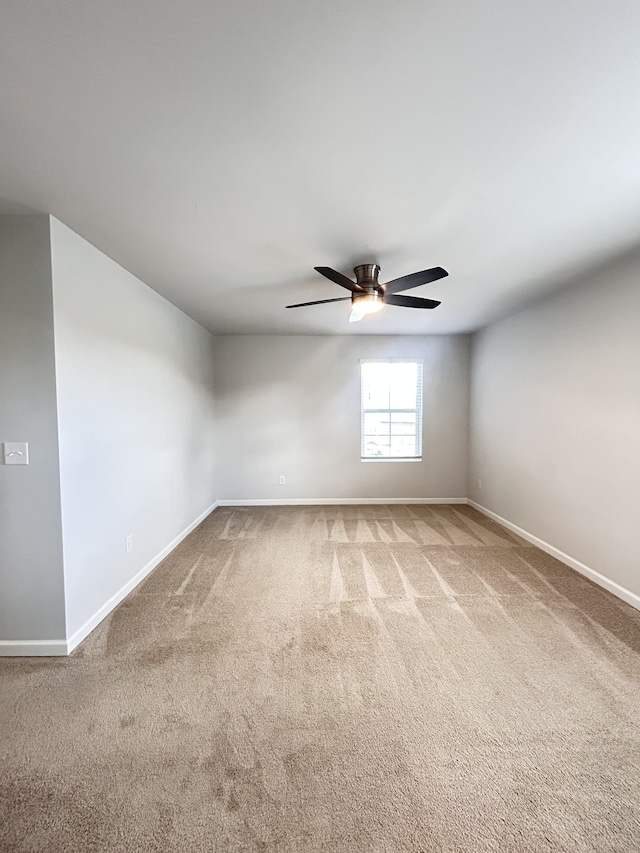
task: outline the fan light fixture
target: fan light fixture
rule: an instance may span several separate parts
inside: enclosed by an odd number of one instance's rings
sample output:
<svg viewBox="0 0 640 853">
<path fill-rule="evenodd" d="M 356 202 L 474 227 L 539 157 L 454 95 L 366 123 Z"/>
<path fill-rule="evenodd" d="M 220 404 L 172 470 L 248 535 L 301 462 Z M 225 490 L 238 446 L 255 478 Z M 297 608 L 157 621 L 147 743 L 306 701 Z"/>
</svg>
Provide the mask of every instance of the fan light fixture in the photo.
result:
<svg viewBox="0 0 640 853">
<path fill-rule="evenodd" d="M 349 318 L 349 322 L 356 322 L 362 320 L 364 316 L 375 313 L 381 310 L 383 306 L 383 302 L 377 291 L 371 291 L 361 294 L 354 293 L 352 296 L 352 310 Z"/>
</svg>

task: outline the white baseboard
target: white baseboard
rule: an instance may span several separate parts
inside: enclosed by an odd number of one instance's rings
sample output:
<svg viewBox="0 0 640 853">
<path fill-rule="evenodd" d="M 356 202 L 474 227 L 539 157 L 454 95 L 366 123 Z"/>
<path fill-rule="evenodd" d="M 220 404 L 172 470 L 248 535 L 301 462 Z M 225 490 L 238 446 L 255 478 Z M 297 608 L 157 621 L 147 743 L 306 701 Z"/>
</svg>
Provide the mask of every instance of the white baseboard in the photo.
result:
<svg viewBox="0 0 640 853">
<path fill-rule="evenodd" d="M 214 503 L 180 533 L 115 594 L 79 629 L 67 640 L 40 640 L 0 641 L 0 657 L 17 656 L 63 656 L 68 654 L 128 595 L 147 577 L 154 568 L 196 528 L 216 507 L 273 506 L 409 504 L 467 504 L 596 583 L 633 607 L 640 610 L 640 596 L 625 588 L 555 547 L 469 498 L 452 498 L 339 498 L 238 500 L 219 500 Z"/>
<path fill-rule="evenodd" d="M 266 506 L 346 505 L 384 505 L 407 504 L 467 504 L 467 498 L 456 497 L 458 498 L 307 498 L 263 499 L 231 499 L 218 501 L 218 505 L 223 507 Z"/>
<path fill-rule="evenodd" d="M 66 640 L 41 640 L 37 641 L 0 641 L 0 657 L 27 656 L 63 656 L 67 654 L 67 644 Z"/>
<path fill-rule="evenodd" d="M 115 594 L 79 629 L 67 640 L 13 641 L 0 641 L 0 656 L 61 656 L 68 655 L 125 597 L 149 575 L 152 570 L 218 506 L 217 501 L 191 523 L 167 545 Z"/>
<path fill-rule="evenodd" d="M 140 584 L 161 561 L 170 553 L 219 505 L 215 502 L 191 523 L 167 545 L 115 594 L 79 629 L 67 640 L 67 654 L 74 650 L 104 618 Z"/>
<path fill-rule="evenodd" d="M 634 593 L 543 540 L 502 517 L 471 499 L 467 499 L 467 503 L 475 509 L 495 521 L 499 524 L 565 564 L 613 594 L 633 607 L 640 610 L 640 596 Z"/>
</svg>

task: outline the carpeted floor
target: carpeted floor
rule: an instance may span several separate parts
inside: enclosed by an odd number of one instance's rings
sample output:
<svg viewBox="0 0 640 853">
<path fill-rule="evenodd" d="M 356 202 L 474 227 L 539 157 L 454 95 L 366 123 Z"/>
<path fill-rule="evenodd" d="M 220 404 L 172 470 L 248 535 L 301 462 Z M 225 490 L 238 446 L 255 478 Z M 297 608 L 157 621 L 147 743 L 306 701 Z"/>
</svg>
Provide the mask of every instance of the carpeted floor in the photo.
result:
<svg viewBox="0 0 640 853">
<path fill-rule="evenodd" d="M 390 851 L 640 852 L 640 613 L 467 507 L 409 506 L 218 508 L 68 659 L 5 659 L 0 661 L 1 767 L 0 850 L 57 853 L 93 851 L 249 851 L 383 853 Z"/>
</svg>

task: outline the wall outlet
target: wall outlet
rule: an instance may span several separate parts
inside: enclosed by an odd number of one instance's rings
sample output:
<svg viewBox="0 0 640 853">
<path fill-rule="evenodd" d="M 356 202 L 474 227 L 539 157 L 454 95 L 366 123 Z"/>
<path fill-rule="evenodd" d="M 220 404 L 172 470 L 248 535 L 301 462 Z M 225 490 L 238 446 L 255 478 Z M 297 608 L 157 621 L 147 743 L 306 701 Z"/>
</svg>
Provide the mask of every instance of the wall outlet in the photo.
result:
<svg viewBox="0 0 640 853">
<path fill-rule="evenodd" d="M 281 485 L 285 485 L 286 481 L 285 475 L 280 475 L 279 478 L 279 484 Z"/>
<path fill-rule="evenodd" d="M 126 537 L 125 543 L 126 551 L 127 554 L 131 552 L 133 549 L 133 535 L 131 534 Z"/>
<path fill-rule="evenodd" d="M 477 481 L 477 485 L 478 489 L 481 489 L 482 487 L 482 482 L 481 478 L 478 478 Z"/>
</svg>

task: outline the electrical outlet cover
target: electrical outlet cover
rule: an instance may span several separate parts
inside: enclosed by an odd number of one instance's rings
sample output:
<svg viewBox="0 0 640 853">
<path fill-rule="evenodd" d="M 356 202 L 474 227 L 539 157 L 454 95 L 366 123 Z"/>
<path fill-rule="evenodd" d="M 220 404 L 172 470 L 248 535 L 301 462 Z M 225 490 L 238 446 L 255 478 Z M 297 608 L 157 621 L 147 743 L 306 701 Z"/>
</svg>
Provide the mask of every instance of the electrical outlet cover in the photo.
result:
<svg viewBox="0 0 640 853">
<path fill-rule="evenodd" d="M 28 442 L 4 442 L 4 465 L 29 465 L 28 448 Z"/>
</svg>

